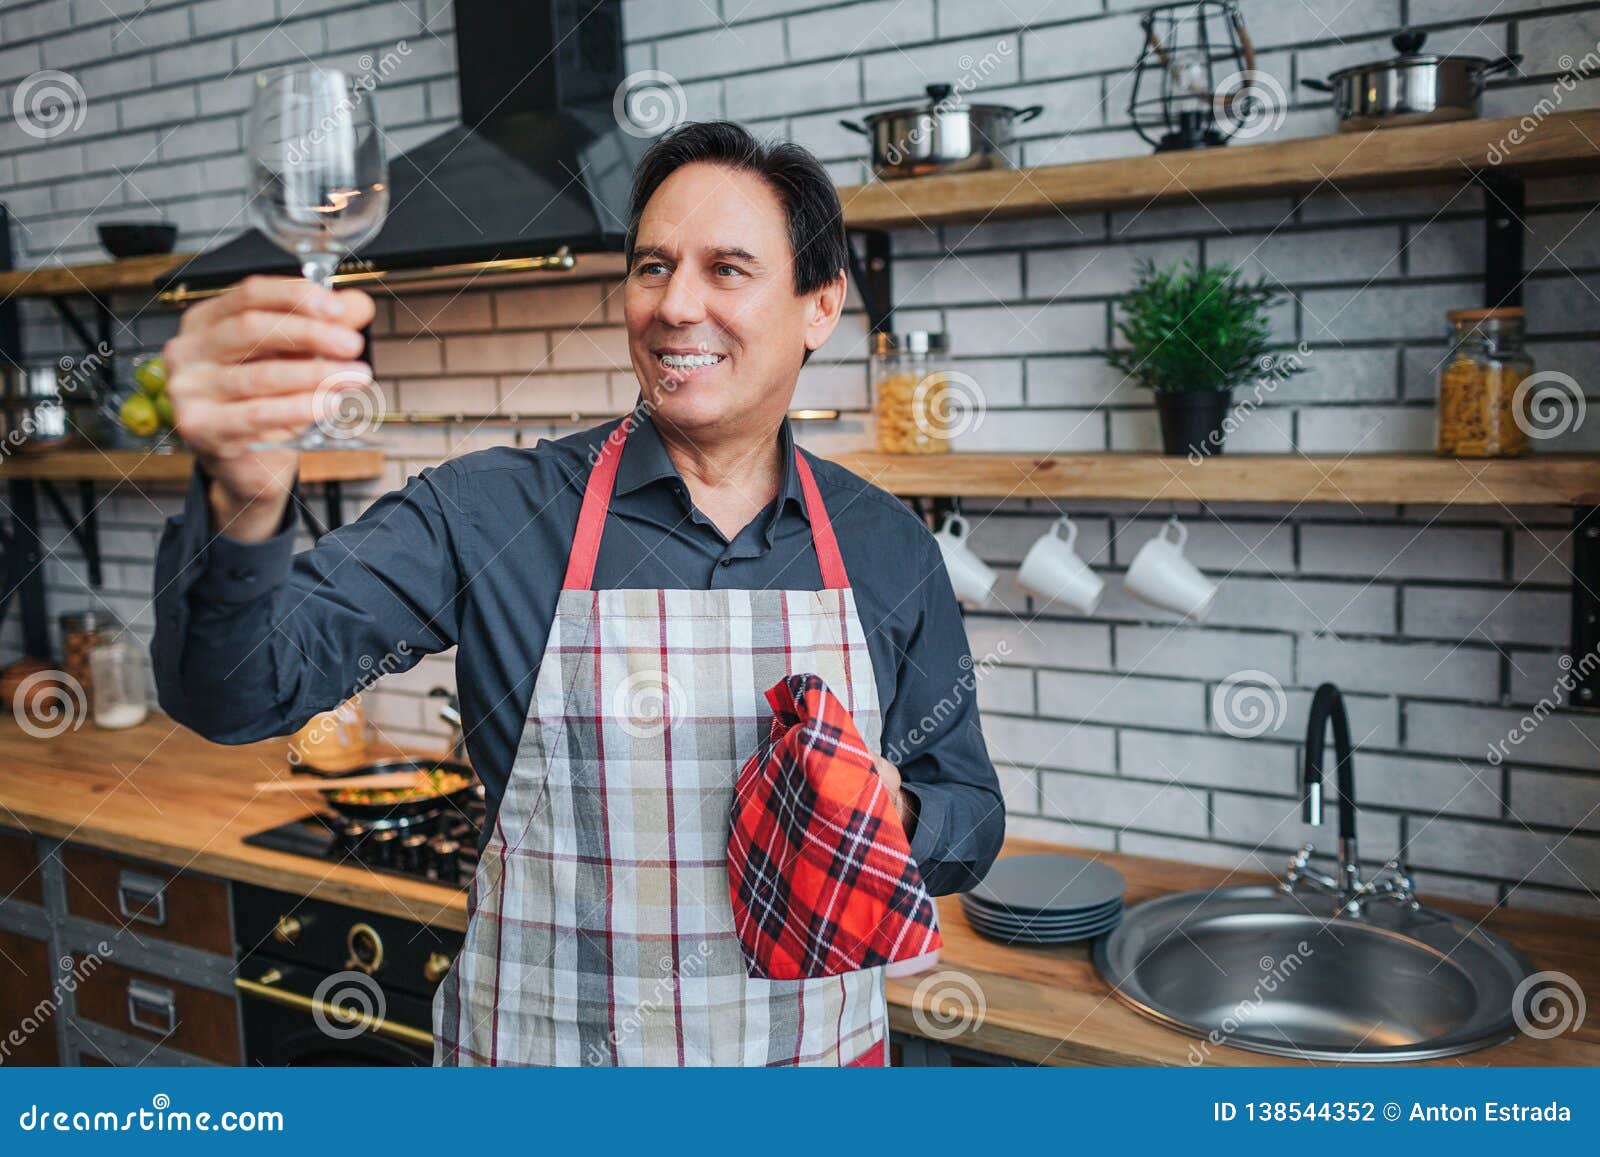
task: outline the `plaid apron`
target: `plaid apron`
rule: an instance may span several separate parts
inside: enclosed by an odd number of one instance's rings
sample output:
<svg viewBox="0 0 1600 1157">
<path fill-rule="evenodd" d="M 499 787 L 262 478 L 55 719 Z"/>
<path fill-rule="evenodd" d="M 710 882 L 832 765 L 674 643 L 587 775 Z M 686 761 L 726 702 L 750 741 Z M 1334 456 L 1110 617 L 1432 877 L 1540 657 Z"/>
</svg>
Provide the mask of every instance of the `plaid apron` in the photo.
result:
<svg viewBox="0 0 1600 1157">
<path fill-rule="evenodd" d="M 792 672 L 816 672 L 836 691 L 871 750 L 880 750 L 881 722 L 873 666 L 833 532 L 808 463 L 794 451 L 825 590 L 592 590 L 594 563 L 631 414 L 606 441 L 587 482 L 574 544 L 507 789 L 468 895 L 469 923 L 463 949 L 433 1001 L 436 1065 L 881 1065 L 888 1026 L 883 967 L 796 982 L 754 979 L 747 972 L 730 902 L 727 851 L 735 784 L 741 765 L 763 740 L 772 716 L 763 691 Z"/>
</svg>

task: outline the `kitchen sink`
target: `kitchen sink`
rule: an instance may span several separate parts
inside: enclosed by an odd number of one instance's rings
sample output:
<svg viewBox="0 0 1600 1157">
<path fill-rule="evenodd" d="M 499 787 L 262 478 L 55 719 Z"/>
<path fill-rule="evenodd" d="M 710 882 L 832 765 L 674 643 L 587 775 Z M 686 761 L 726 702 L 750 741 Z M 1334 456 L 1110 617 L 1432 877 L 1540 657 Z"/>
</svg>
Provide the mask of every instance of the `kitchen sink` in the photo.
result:
<svg viewBox="0 0 1600 1157">
<path fill-rule="evenodd" d="M 1159 1023 L 1202 1039 L 1191 1050 L 1191 1060 L 1201 1064 L 1213 1044 L 1317 1061 L 1410 1062 L 1459 1054 L 1501 1043 L 1516 1035 L 1513 1004 L 1523 997 L 1518 984 L 1533 971 L 1523 956 L 1503 940 L 1460 918 L 1413 904 L 1368 903 L 1352 913 L 1311 910 L 1304 897 L 1283 886 L 1259 885 L 1172 894 L 1132 908 L 1116 931 L 1096 942 L 1095 964 L 1119 1000 Z"/>
</svg>

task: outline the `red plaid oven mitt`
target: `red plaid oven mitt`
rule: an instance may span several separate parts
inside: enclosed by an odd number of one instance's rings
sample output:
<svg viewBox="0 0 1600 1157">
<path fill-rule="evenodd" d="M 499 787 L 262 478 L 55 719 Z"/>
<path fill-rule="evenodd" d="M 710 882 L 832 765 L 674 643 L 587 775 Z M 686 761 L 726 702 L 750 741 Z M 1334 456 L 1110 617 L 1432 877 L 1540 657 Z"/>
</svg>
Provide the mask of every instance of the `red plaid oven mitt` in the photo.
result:
<svg viewBox="0 0 1600 1157">
<path fill-rule="evenodd" d="M 895 807 L 848 712 L 816 674 L 794 674 L 773 685 L 765 694 L 775 713 L 768 738 L 742 768 L 737 782 L 728 851 L 730 896 L 748 973 L 755 978 L 790 980 L 834 975 L 923 956 L 941 947 L 934 904 L 925 887 Z"/>
</svg>

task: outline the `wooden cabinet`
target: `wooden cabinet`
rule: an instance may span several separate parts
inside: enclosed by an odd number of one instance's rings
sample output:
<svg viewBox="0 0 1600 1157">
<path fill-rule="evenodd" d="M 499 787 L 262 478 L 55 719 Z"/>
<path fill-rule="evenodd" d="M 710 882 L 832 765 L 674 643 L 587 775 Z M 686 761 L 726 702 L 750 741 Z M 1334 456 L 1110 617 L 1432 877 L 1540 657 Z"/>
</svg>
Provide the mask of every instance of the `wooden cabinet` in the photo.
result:
<svg viewBox="0 0 1600 1157">
<path fill-rule="evenodd" d="M 152 937 L 228 957 L 233 957 L 227 885 L 219 880 L 68 844 L 62 851 L 68 913 L 89 920 L 129 930 L 140 938 Z"/>
<path fill-rule="evenodd" d="M 20 901 L 43 906 L 43 890 L 35 838 L 25 835 L 0 832 L 0 898 Z"/>
<path fill-rule="evenodd" d="M 239 1065 L 242 1061 L 235 997 L 151 973 L 104 962 L 92 967 L 83 956 L 74 955 L 74 962 L 83 978 L 77 983 L 77 1017 L 150 1042 L 222 1064 Z"/>
<path fill-rule="evenodd" d="M 12 1066 L 38 1066 L 59 1064 L 55 1018 L 64 1014 L 57 1004 L 51 948 L 48 942 L 17 932 L 0 929 L 0 1063 Z"/>
</svg>

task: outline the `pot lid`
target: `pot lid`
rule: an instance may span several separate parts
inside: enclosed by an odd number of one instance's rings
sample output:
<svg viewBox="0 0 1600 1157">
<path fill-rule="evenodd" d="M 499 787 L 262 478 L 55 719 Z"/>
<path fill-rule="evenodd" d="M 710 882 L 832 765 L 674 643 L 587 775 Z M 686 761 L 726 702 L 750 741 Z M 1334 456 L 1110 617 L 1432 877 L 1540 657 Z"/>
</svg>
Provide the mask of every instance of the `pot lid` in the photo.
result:
<svg viewBox="0 0 1600 1157">
<path fill-rule="evenodd" d="M 1438 55 L 1421 51 L 1427 37 L 1425 32 L 1407 29 L 1397 34 L 1390 40 L 1399 55 L 1343 68 L 1330 74 L 1329 79 L 1335 81 L 1354 74 L 1401 65 L 1439 64 L 1449 60 L 1482 67 L 1493 62 L 1485 57 L 1466 55 Z"/>
<path fill-rule="evenodd" d="M 887 119 L 929 113 L 941 115 L 960 113 L 970 115 L 980 113 L 990 114 L 999 113 L 1015 115 L 1020 110 L 1014 106 L 995 104 L 969 104 L 948 84 L 931 84 L 926 87 L 927 100 L 919 104 L 902 106 L 878 111 L 862 117 L 866 123 L 871 124 Z"/>
</svg>

